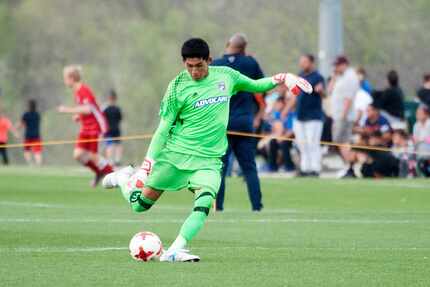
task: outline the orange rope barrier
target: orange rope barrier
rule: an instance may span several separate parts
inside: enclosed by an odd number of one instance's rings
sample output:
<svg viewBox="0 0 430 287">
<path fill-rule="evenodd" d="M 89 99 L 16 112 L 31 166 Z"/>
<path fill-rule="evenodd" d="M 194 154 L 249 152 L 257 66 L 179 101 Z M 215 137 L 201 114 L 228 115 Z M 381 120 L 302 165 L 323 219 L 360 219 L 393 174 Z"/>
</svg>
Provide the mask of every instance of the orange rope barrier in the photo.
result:
<svg viewBox="0 0 430 287">
<path fill-rule="evenodd" d="M 54 140 L 46 141 L 38 143 L 26 143 L 6 144 L 0 145 L 0 148 L 11 148 L 28 147 L 41 145 L 46 146 L 71 144 L 93 142 L 102 142 L 112 140 L 119 140 L 124 141 L 135 140 L 148 139 L 152 138 L 153 134 L 144 134 L 140 135 L 124 136 L 108 138 L 103 138 L 80 140 Z M 320 141 L 321 146 L 322 145 L 338 147 L 347 147 L 355 149 L 365 150 L 369 150 L 387 152 L 395 152 L 396 150 L 390 148 L 384 147 L 367 146 L 363 145 L 352 144 L 344 143 L 340 143 L 325 141 Z M 244 132 L 228 131 L 227 134 L 231 135 L 258 138 L 263 138 L 270 137 L 277 140 L 286 141 L 297 142 L 296 139 L 288 137 L 282 136 L 277 136 L 273 137 L 268 135 L 251 133 Z M 425 156 L 430 156 L 430 153 L 402 151 L 409 154 L 413 154 Z"/>
</svg>

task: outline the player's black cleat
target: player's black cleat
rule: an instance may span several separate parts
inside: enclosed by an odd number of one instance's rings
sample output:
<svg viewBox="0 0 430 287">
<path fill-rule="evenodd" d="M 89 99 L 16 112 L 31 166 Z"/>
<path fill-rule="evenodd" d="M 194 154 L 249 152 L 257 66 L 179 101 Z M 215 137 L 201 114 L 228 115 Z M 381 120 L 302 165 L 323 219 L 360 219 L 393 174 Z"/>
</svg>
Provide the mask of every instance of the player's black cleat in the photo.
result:
<svg viewBox="0 0 430 287">
<path fill-rule="evenodd" d="M 95 188 L 95 186 L 96 188 L 104 176 L 105 175 L 101 173 L 97 173 L 99 174 L 96 174 L 94 178 L 91 182 L 91 187 Z"/>
</svg>

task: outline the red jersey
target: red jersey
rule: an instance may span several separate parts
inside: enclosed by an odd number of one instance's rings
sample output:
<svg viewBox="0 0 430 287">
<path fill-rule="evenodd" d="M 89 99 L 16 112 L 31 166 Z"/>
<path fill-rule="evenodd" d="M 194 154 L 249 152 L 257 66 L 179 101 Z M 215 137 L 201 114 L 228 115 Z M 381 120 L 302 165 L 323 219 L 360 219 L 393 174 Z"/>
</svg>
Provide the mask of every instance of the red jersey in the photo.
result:
<svg viewBox="0 0 430 287">
<path fill-rule="evenodd" d="M 93 93 L 88 86 L 82 84 L 80 88 L 75 92 L 75 100 L 76 104 L 81 105 L 89 105 L 91 109 L 91 114 L 79 114 L 79 121 L 81 125 L 80 133 L 83 134 L 91 134 L 91 135 L 103 133 L 107 132 L 107 124 L 106 120 L 97 103 Z"/>
<path fill-rule="evenodd" d="M 7 118 L 3 116 L 0 116 L 0 143 L 4 144 L 7 143 L 8 139 L 8 133 L 12 125 L 11 121 Z"/>
</svg>

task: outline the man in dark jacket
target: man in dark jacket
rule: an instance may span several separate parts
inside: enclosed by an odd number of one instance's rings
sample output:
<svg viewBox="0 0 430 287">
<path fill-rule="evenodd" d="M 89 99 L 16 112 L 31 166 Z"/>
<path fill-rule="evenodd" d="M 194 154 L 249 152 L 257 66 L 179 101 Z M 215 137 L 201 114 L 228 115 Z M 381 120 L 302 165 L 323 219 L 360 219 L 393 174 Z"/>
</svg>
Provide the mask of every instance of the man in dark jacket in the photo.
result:
<svg viewBox="0 0 430 287">
<path fill-rule="evenodd" d="M 253 211 L 259 211 L 263 208 L 261 196 L 260 184 L 255 161 L 256 145 L 256 140 L 250 137 L 236 136 L 228 135 L 229 145 L 226 154 L 223 158 L 224 167 L 220 189 L 217 196 L 216 205 L 217 210 L 222 211 L 224 207 L 225 179 L 228 160 L 233 151 L 237 159 L 241 168 L 246 181 L 249 195 Z M 227 45 L 226 52 L 222 57 L 213 61 L 212 65 L 221 66 L 228 66 L 253 79 L 259 79 L 265 77 L 258 63 L 253 57 L 246 55 L 245 51 L 247 44 L 246 36 L 242 34 L 235 34 L 229 40 Z M 253 132 L 254 128 L 255 114 L 258 114 L 258 106 L 253 93 L 240 92 L 230 99 L 230 114 L 228 130 L 243 132 Z"/>
<path fill-rule="evenodd" d="M 423 84 L 421 88 L 417 91 L 417 95 L 420 102 L 427 106 L 429 109 L 430 107 L 430 73 L 423 75 Z"/>
<path fill-rule="evenodd" d="M 388 86 L 385 90 L 376 92 L 373 95 L 375 105 L 381 110 L 382 115 L 386 117 L 394 128 L 402 128 L 398 125 L 403 122 L 404 118 L 404 95 L 402 90 L 399 85 L 399 79 L 398 74 L 395 70 L 388 71 L 387 78 Z"/>
</svg>

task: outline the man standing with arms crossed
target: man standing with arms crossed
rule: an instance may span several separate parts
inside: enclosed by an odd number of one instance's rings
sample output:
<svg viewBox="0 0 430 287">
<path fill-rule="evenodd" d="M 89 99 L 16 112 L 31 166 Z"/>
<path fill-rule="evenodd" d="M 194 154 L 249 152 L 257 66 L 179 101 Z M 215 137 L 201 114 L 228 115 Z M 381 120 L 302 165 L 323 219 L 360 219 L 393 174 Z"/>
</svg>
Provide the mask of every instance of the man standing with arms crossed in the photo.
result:
<svg viewBox="0 0 430 287">
<path fill-rule="evenodd" d="M 216 201 L 216 209 L 221 212 L 224 207 L 225 180 L 228 162 L 232 152 L 234 153 L 242 170 L 247 186 L 249 196 L 253 211 L 260 211 L 263 206 L 259 179 L 258 177 L 255 159 L 256 149 L 256 139 L 242 136 L 228 135 L 228 146 L 227 151 L 222 160 L 224 167 L 222 173 L 222 178 Z M 246 55 L 247 38 L 244 34 L 237 33 L 230 38 L 227 44 L 226 53 L 220 58 L 213 61 L 212 65 L 217 66 L 227 66 L 254 80 L 261 79 L 264 75 L 258 63 L 253 57 Z M 229 131 L 245 132 L 252 133 L 259 118 L 260 112 L 253 93 L 239 91 L 230 101 L 230 110 L 228 128 Z M 253 116 L 257 113 L 257 119 Z"/>
</svg>

